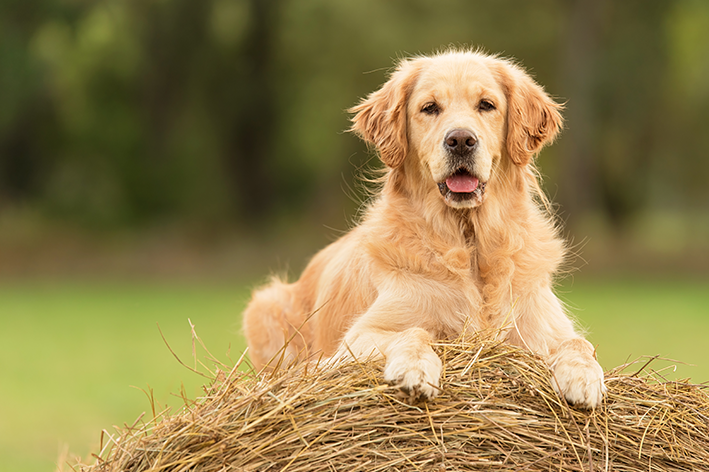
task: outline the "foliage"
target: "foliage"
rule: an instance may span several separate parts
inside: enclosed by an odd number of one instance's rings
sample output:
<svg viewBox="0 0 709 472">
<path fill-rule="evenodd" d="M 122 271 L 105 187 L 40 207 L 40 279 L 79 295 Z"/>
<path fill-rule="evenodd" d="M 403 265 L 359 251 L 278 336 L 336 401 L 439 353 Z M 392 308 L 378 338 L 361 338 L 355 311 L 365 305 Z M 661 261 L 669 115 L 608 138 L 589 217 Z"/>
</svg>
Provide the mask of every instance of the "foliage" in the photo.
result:
<svg viewBox="0 0 709 472">
<path fill-rule="evenodd" d="M 705 159 L 709 136 L 702 129 L 709 116 L 709 6 L 701 0 L 611 2 L 590 0 L 525 2 L 501 1 L 444 1 L 206 0 L 105 0 L 99 1 L 41 0 L 3 2 L 0 6 L 0 198 L 2 206 L 31 207 L 47 215 L 95 225 L 135 225 L 159 219 L 251 223 L 310 209 L 340 212 L 346 198 L 340 187 L 368 160 L 366 148 L 353 137 L 342 133 L 348 126 L 345 109 L 383 82 L 394 58 L 459 45 L 478 46 L 518 58 L 551 93 L 567 103 L 567 130 L 559 145 L 541 157 L 565 210 L 572 216 L 599 212 L 619 228 L 642 210 L 706 205 L 709 160 Z"/>
</svg>

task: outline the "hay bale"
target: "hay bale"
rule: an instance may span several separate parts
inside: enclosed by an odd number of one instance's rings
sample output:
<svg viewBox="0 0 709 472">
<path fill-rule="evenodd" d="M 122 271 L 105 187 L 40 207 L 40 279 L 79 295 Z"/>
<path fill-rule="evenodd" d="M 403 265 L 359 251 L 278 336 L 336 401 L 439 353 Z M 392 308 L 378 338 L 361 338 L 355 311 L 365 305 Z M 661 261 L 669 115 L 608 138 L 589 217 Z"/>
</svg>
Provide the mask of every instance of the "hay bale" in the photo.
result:
<svg viewBox="0 0 709 472">
<path fill-rule="evenodd" d="M 281 471 L 528 470 L 700 471 L 709 468 L 709 397 L 702 387 L 684 382 L 659 381 L 649 376 L 623 374 L 616 370 L 607 374 L 608 395 L 602 407 L 592 411 L 570 407 L 551 389 L 549 369 L 539 358 L 523 350 L 486 338 L 436 345 L 444 364 L 441 396 L 428 403 L 409 405 L 398 399 L 396 390 L 382 382 L 381 364 L 352 362 L 339 368 L 281 370 L 259 379 L 253 372 L 222 372 L 206 391 L 207 395 L 177 413 L 139 427 L 124 428 L 93 466 L 79 465 L 81 471 Z"/>
</svg>

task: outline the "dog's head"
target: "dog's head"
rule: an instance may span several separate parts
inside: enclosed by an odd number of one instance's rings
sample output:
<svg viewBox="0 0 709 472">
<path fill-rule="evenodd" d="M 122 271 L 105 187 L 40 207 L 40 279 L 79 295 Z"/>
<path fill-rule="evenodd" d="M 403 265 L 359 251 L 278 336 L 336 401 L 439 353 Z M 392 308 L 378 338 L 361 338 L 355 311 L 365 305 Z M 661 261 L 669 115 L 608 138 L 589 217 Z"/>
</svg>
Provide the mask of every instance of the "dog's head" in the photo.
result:
<svg viewBox="0 0 709 472">
<path fill-rule="evenodd" d="M 417 167 L 424 177 L 422 184 L 437 188 L 446 204 L 455 208 L 474 208 L 483 202 L 486 190 L 502 160 L 507 159 L 516 166 L 525 167 L 542 147 L 554 139 L 561 127 L 560 107 L 520 68 L 506 60 L 474 52 L 451 51 L 432 57 L 422 57 L 402 61 L 387 83 L 351 110 L 354 114 L 352 129 L 366 141 L 377 148 L 384 163 L 392 169 Z"/>
</svg>

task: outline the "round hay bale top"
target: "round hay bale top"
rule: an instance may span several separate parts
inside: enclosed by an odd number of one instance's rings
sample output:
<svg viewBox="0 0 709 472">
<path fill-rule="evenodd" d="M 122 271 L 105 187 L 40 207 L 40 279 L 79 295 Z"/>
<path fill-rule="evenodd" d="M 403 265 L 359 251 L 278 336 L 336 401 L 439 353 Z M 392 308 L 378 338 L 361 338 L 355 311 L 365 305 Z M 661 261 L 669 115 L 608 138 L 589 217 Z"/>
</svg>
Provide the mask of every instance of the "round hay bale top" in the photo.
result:
<svg viewBox="0 0 709 472">
<path fill-rule="evenodd" d="M 125 428 L 105 446 L 94 466 L 78 464 L 78 471 L 399 471 L 512 470 L 541 471 L 705 471 L 709 469 L 709 397 L 702 387 L 685 382 L 668 382 L 617 371 L 607 372 L 608 393 L 602 406 L 592 411 L 571 407 L 552 390 L 549 370 L 541 359 L 521 349 L 486 338 L 435 345 L 444 363 L 440 395 L 429 403 L 407 404 L 397 396 L 397 391 L 383 382 L 380 363 L 351 363 L 337 367 L 281 369 L 259 377 L 253 372 L 221 371 L 204 396 L 175 414 L 164 416 L 142 426 Z"/>
</svg>

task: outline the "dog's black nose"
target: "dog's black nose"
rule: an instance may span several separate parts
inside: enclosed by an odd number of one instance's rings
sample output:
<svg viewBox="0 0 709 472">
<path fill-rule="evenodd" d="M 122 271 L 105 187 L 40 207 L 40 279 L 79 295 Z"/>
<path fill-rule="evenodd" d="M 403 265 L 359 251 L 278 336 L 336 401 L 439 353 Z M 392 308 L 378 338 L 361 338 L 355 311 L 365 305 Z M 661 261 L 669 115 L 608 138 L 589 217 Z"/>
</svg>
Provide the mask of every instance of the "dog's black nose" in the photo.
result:
<svg viewBox="0 0 709 472">
<path fill-rule="evenodd" d="M 475 148 L 477 141 L 475 134 L 467 130 L 461 129 L 454 129 L 445 136 L 444 143 L 445 147 L 452 153 L 461 156 L 469 154 Z"/>
</svg>

